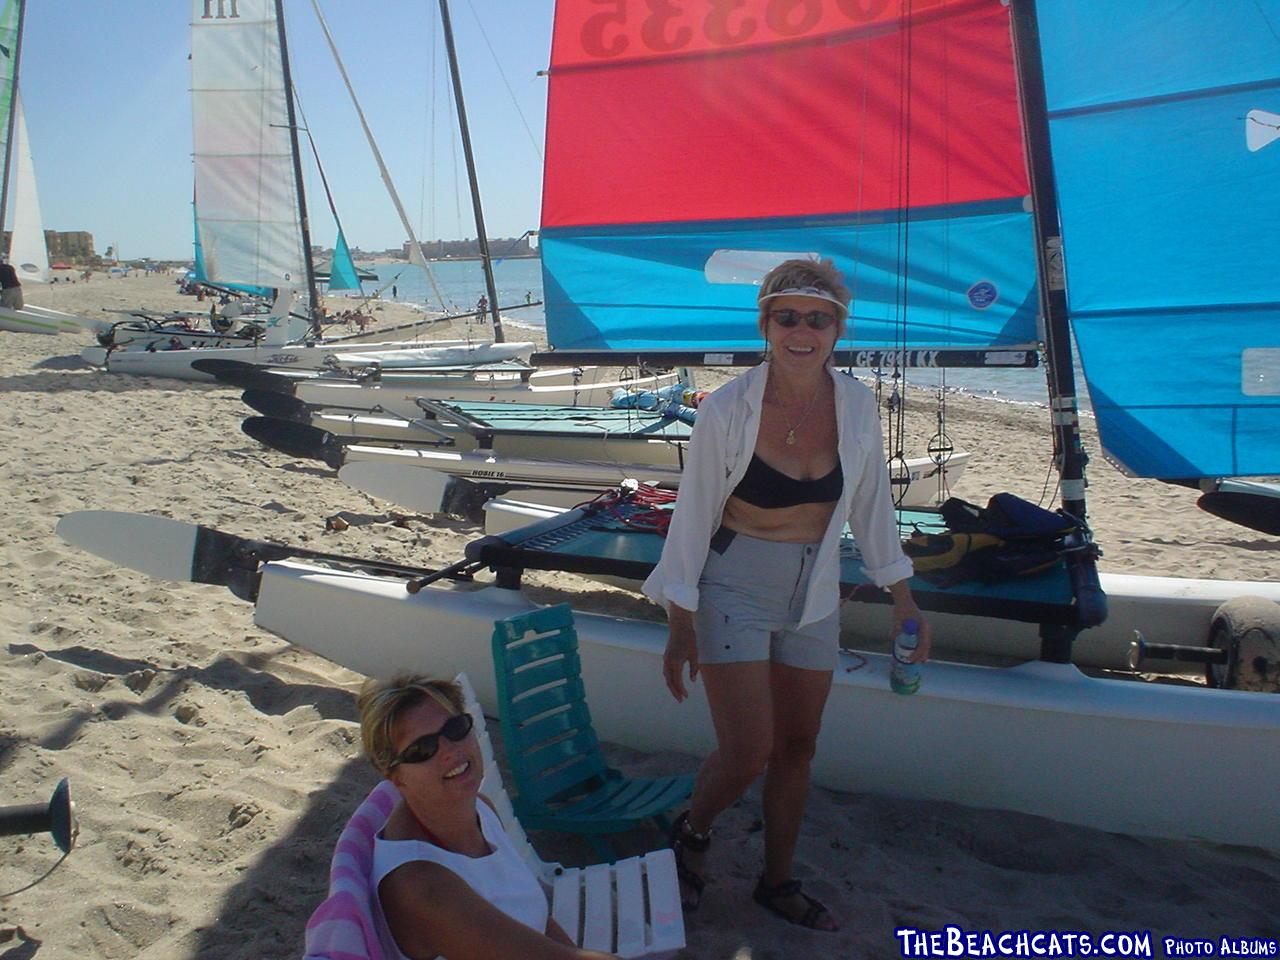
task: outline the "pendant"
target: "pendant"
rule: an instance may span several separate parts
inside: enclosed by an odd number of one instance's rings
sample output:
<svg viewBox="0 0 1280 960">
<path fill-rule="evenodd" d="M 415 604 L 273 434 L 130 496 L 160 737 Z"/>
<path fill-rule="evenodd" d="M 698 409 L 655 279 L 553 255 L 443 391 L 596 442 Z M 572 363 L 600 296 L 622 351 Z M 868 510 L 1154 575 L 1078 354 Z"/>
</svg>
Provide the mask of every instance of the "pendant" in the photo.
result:
<svg viewBox="0 0 1280 960">
<path fill-rule="evenodd" d="M 795 432 L 794 428 L 788 430 L 788 432 L 785 438 L 785 443 L 788 445 L 794 445 L 796 441 L 795 436 Z"/>
</svg>

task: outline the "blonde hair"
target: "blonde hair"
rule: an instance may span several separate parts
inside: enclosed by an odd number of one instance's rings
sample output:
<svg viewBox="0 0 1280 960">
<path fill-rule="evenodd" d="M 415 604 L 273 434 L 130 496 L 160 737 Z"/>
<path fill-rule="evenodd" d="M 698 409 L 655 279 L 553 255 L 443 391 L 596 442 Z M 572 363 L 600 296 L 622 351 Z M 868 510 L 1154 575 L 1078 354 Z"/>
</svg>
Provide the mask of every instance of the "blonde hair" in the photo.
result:
<svg viewBox="0 0 1280 960">
<path fill-rule="evenodd" d="M 836 326 L 838 340 L 844 337 L 849 303 L 853 297 L 840 271 L 829 258 L 798 258 L 782 262 L 769 271 L 761 281 L 757 297 L 759 309 L 758 324 L 762 336 L 767 336 L 768 303 L 763 298 L 784 290 L 812 287 L 826 292 L 846 306 L 839 313 Z"/>
<path fill-rule="evenodd" d="M 356 702 L 360 715 L 362 745 L 367 757 L 380 774 L 386 775 L 396 755 L 393 743 L 392 730 L 397 719 L 408 710 L 430 698 L 452 715 L 466 712 L 462 689 L 457 683 L 419 674 L 399 673 L 388 679 L 369 679 L 364 683 Z"/>
</svg>

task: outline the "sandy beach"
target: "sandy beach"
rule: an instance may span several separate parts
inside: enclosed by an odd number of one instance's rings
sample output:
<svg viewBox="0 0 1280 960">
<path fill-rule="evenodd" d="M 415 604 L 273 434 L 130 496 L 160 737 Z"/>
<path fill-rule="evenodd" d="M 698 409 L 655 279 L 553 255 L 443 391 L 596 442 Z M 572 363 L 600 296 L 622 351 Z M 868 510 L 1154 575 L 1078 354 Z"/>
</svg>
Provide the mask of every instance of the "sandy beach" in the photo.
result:
<svg viewBox="0 0 1280 960">
<path fill-rule="evenodd" d="M 58 779 L 67 776 L 82 819 L 79 847 L 37 887 L 0 902 L 0 960 L 79 958 L 278 958 L 300 956 L 304 921 L 325 895 L 329 857 L 340 827 L 375 780 L 360 752 L 354 697 L 362 678 L 253 627 L 250 606 L 219 587 L 162 583 L 102 561 L 60 542 L 53 529 L 60 516 L 81 508 L 148 512 L 323 550 L 429 566 L 452 563 L 481 531 L 465 521 L 406 516 L 345 486 L 323 467 L 260 448 L 239 430 L 246 411 L 234 389 L 119 376 L 90 370 L 77 357 L 91 338 L 0 334 L 0 441 L 4 450 L 0 552 L 3 708 L 0 714 L 1 805 L 46 801 Z M 1260 850 L 1112 835 L 1029 816 L 814 789 L 798 852 L 797 875 L 845 924 L 837 935 L 806 933 L 772 918 L 749 900 L 762 853 L 758 787 L 718 823 L 709 890 L 700 911 L 688 917 L 688 958 L 752 960 L 900 957 L 895 927 L 981 930 L 1148 931 L 1158 956 L 1163 937 L 1280 937 L 1280 857 Z M 1108 571 L 1252 580 L 1280 578 L 1280 542 L 1198 511 L 1195 491 L 1125 477 L 1105 462 L 1089 424 L 1091 519 Z M 1050 471 L 1048 412 L 1038 407 L 956 397 L 947 404 L 948 433 L 973 459 L 955 494 L 980 503 L 1000 489 L 1041 501 Z M 198 309 L 167 277 L 108 279 L 99 273 L 91 281 L 26 290 L 30 302 L 92 316 L 107 308 Z M 530 575 L 538 598 L 651 618 L 655 608 L 634 596 L 568 575 Z M 0 838 L 0 894 L 35 880 L 59 858 L 48 835 Z M 697 757 L 610 749 L 611 759 L 630 772 L 692 771 Z M 565 837 L 536 834 L 533 840 L 544 858 L 588 863 L 590 848 Z M 913 456 L 935 430 L 933 402 L 914 397 L 909 406 Z M 661 844 L 658 832 L 629 834 L 618 848 L 632 854 Z M 391 303 L 373 312 L 382 327 L 413 318 L 409 308 Z M 349 522 L 341 533 L 326 529 L 335 514 Z"/>
</svg>

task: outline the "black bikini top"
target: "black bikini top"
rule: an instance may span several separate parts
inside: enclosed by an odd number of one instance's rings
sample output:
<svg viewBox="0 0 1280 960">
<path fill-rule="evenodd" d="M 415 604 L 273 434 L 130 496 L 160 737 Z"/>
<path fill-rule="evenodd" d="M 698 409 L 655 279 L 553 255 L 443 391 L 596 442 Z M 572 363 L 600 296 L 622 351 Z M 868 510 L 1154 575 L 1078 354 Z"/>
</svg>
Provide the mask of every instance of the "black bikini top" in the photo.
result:
<svg viewBox="0 0 1280 960">
<path fill-rule="evenodd" d="M 781 508 L 810 503 L 827 503 L 839 500 L 843 486 L 842 468 L 838 460 L 832 471 L 822 478 L 811 480 L 798 480 L 784 474 L 767 464 L 754 453 L 747 470 L 732 495 L 752 505 L 763 508 Z"/>
</svg>

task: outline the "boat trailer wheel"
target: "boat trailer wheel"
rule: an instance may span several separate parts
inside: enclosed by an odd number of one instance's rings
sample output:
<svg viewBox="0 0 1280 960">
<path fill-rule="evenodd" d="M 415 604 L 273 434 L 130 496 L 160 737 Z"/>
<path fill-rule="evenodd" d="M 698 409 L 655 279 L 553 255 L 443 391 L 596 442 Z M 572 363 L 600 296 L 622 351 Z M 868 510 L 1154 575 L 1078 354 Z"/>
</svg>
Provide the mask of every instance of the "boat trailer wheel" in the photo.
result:
<svg viewBox="0 0 1280 960">
<path fill-rule="evenodd" d="M 1210 627 L 1209 642 L 1211 646 L 1228 651 L 1226 664 L 1206 664 L 1206 679 L 1210 687 L 1266 692 L 1280 692 L 1280 603 L 1257 597 L 1237 597 L 1221 605 L 1215 613 Z"/>
</svg>

